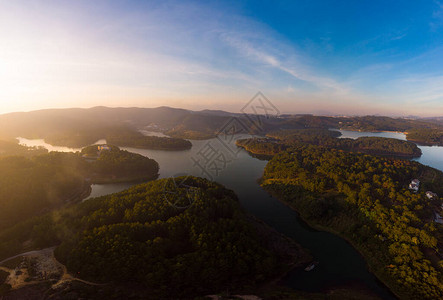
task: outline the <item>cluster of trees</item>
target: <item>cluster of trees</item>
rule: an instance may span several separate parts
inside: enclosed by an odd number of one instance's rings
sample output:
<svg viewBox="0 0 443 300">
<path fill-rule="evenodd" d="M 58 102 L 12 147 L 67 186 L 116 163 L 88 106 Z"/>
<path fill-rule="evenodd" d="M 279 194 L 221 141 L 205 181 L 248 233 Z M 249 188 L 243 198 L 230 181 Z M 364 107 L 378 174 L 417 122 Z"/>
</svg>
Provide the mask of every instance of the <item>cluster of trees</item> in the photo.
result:
<svg viewBox="0 0 443 300">
<path fill-rule="evenodd" d="M 294 130 L 281 130 L 272 132 L 267 134 L 271 139 L 257 138 L 240 140 L 237 145 L 243 147 L 252 153 L 261 154 L 273 155 L 290 147 L 303 144 L 309 144 L 347 151 L 356 152 L 362 152 L 377 155 L 405 157 L 411 158 L 421 156 L 421 151 L 415 143 L 388 138 L 372 137 L 361 137 L 357 139 L 342 139 L 336 138 L 342 134 L 337 131 L 333 131 L 325 129 L 296 129 Z"/>
<path fill-rule="evenodd" d="M 60 228 L 69 228 L 70 234 L 61 237 L 62 244 L 56 251 L 57 258 L 68 266 L 69 270 L 83 278 L 103 282 L 136 283 L 149 290 L 151 298 L 180 298 L 238 288 L 258 283 L 275 274 L 278 268 L 277 258 L 264 247 L 252 225 L 246 218 L 234 193 L 213 182 L 200 178 L 188 177 L 185 182 L 187 186 L 174 190 L 178 195 L 192 197 L 192 205 L 185 209 L 178 209 L 164 198 L 165 189 L 175 187 L 167 178 L 136 186 L 121 193 L 89 200 L 61 214 L 59 224 L 55 223 L 53 227 L 58 229 L 60 234 L 67 231 Z"/>
<path fill-rule="evenodd" d="M 242 139 L 236 140 L 236 145 L 243 148 L 249 152 L 254 154 L 271 156 L 276 154 L 289 148 L 289 145 L 284 144 L 267 138 L 250 138 L 248 139 Z"/>
<path fill-rule="evenodd" d="M 115 146 L 108 146 L 109 150 L 98 151 L 99 146 L 94 145 L 83 148 L 81 154 L 87 157 L 94 157 L 93 161 L 89 163 L 85 176 L 89 177 L 93 183 L 124 181 L 128 181 L 144 179 L 152 179 L 158 176 L 159 167 L 158 163 L 154 160 L 141 155 L 122 150 Z"/>
<path fill-rule="evenodd" d="M 414 143 L 408 141 L 404 141 L 396 139 L 376 137 L 361 137 L 355 140 L 351 139 L 340 139 L 341 143 L 341 147 L 336 147 L 339 149 L 368 153 L 368 154 L 381 155 L 391 156 L 406 157 L 410 158 L 415 157 L 420 157 L 422 153 L 419 147 Z"/>
<path fill-rule="evenodd" d="M 135 131 L 118 132 L 114 131 L 114 132 L 107 134 L 106 137 L 107 142 L 116 145 L 124 147 L 128 147 L 148 149 L 161 150 L 186 150 L 191 148 L 192 144 L 190 141 L 180 138 L 161 137 L 155 136 L 146 136 L 139 132 Z"/>
<path fill-rule="evenodd" d="M 328 140 L 331 138 L 336 138 L 341 136 L 340 131 L 317 128 L 308 128 L 306 129 L 285 129 L 274 131 L 267 133 L 267 136 L 273 138 L 281 140 L 296 141 L 304 142 L 309 143 L 318 143 L 323 140 Z"/>
<path fill-rule="evenodd" d="M 437 129 L 439 128 L 430 129 L 432 128 L 418 128 L 414 129 L 408 130 L 407 135 L 407 139 L 421 144 L 428 145 L 436 145 L 443 146 L 443 128 Z"/>
<path fill-rule="evenodd" d="M 203 140 L 215 138 L 216 134 L 213 132 L 208 132 L 204 131 L 204 132 L 196 130 L 191 130 L 179 128 L 174 128 L 172 129 L 167 131 L 166 134 L 172 137 L 182 139 L 199 140 Z"/>
<path fill-rule="evenodd" d="M 345 236 L 363 253 L 373 271 L 399 295 L 408 298 L 439 299 L 443 297 L 443 262 L 438 260 L 438 254 L 442 249 L 443 229 L 441 225 L 433 222 L 434 211 L 439 209 L 441 200 L 428 200 L 424 193 L 425 189 L 430 189 L 441 195 L 443 191 L 443 173 L 415 162 L 404 160 L 397 160 L 347 152 L 310 145 L 302 145 L 281 153 L 273 157 L 265 168 L 262 184 L 264 188 L 274 193 L 295 207 L 306 220 L 312 224 L 333 230 Z M 407 189 L 412 178 L 421 178 L 423 187 L 420 192 L 416 194 Z"/>
</svg>

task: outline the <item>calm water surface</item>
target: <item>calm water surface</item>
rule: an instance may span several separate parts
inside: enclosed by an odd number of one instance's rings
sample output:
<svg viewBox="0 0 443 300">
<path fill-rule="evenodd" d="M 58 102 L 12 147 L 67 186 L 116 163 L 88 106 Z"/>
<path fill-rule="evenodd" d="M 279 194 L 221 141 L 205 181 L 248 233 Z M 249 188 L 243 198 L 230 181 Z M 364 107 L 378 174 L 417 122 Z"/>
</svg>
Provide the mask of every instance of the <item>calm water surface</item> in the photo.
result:
<svg viewBox="0 0 443 300">
<path fill-rule="evenodd" d="M 168 137 L 168 136 L 161 132 L 155 131 L 144 130 L 140 130 L 139 132 L 146 136 L 151 136 L 164 137 Z"/>
<path fill-rule="evenodd" d="M 54 146 L 45 142 L 43 139 L 28 139 L 20 137 L 15 138 L 17 139 L 20 145 L 24 145 L 30 147 L 43 147 L 47 149 L 48 151 L 69 152 L 78 152 L 82 150 L 81 148 L 74 148 L 58 146 Z M 100 140 L 93 144 L 106 144 L 106 140 L 102 139 Z"/>
<path fill-rule="evenodd" d="M 404 133 L 398 132 L 366 132 L 358 131 L 342 130 L 330 129 L 332 130 L 341 132 L 343 134 L 339 137 L 342 138 L 350 138 L 355 139 L 361 137 L 378 137 L 393 138 L 401 140 L 406 140 L 406 136 Z"/>
<path fill-rule="evenodd" d="M 293 270 L 282 280 L 284 284 L 296 289 L 308 291 L 320 291 L 330 288 L 348 285 L 357 285 L 371 290 L 384 298 L 389 299 L 393 298 L 389 291 L 377 281 L 374 275 L 368 272 L 366 263 L 356 250 L 344 240 L 330 233 L 315 231 L 298 218 L 297 213 L 266 193 L 256 182 L 261 177 L 267 161 L 256 159 L 241 150 L 238 154 L 214 180 L 235 191 L 239 198 L 242 205 L 246 210 L 264 221 L 278 231 L 294 239 L 311 252 L 311 253 L 320 263 L 313 271 Z M 154 159 L 160 164 L 160 178 L 186 174 L 205 177 L 198 168 L 193 165 L 192 157 L 197 158 L 197 153 L 209 143 L 217 146 L 217 141 L 214 139 L 202 141 L 192 141 L 193 149 L 182 151 L 144 150 L 145 149 L 122 148 Z M 415 160 L 428 165 L 443 170 L 443 147 L 426 147 L 420 146 L 423 152 L 422 157 Z M 93 185 L 91 197 L 99 196 L 118 192 L 132 185 L 128 184 L 117 184 Z M 342 130 L 342 137 L 355 138 L 362 136 L 375 136 L 405 139 L 404 134 L 392 132 L 380 132 L 374 133 L 347 131 Z M 31 145 L 38 146 L 44 146 L 48 144 L 33 140 Z"/>
</svg>

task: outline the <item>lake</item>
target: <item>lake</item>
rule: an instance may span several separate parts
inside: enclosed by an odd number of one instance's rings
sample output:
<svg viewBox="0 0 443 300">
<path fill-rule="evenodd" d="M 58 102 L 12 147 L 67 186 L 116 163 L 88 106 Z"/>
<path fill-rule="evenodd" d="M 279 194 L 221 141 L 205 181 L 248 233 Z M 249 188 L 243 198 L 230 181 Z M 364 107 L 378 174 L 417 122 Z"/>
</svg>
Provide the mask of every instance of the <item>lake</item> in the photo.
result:
<svg viewBox="0 0 443 300">
<path fill-rule="evenodd" d="M 330 233 L 317 231 L 309 227 L 298 217 L 297 213 L 268 194 L 257 184 L 257 180 L 261 177 L 267 161 L 256 159 L 240 148 L 236 156 L 231 156 L 225 167 L 217 174 L 204 174 L 193 161 L 206 151 L 209 145 L 218 152 L 227 152 L 218 139 L 191 141 L 193 145 L 192 149 L 181 151 L 170 151 L 127 148 L 123 149 L 155 159 L 160 164 L 160 178 L 187 174 L 205 177 L 212 179 L 235 191 L 244 209 L 259 218 L 281 233 L 292 238 L 309 250 L 316 260 L 320 262 L 318 266 L 309 273 L 301 269 L 291 271 L 281 282 L 295 289 L 314 292 L 322 291 L 336 287 L 355 286 L 372 291 L 385 299 L 394 299 L 392 295 L 367 269 L 367 265 L 358 252 L 343 239 Z M 415 160 L 439 169 L 443 171 L 443 147 L 426 147 L 420 146 L 423 152 L 423 156 Z M 115 184 L 93 185 L 91 197 L 104 195 L 121 191 L 131 186 L 131 182 L 126 184 Z M 369 133 L 363 132 L 342 131 L 342 137 L 357 138 L 361 136 L 375 136 L 405 139 L 404 133 L 386 132 Z M 34 146 L 46 146 L 36 141 L 32 141 Z"/>
<path fill-rule="evenodd" d="M 369 132 L 355 131 L 345 130 L 329 129 L 335 131 L 339 131 L 342 135 L 341 134 L 340 138 L 350 138 L 355 139 L 361 137 L 378 137 L 393 138 L 401 140 L 406 140 L 406 136 L 404 133 L 400 132 Z"/>
<path fill-rule="evenodd" d="M 82 150 L 81 148 L 74 148 L 59 146 L 54 146 L 45 142 L 43 139 L 28 139 L 20 137 L 17 137 L 18 142 L 20 145 L 24 145 L 30 147 L 41 147 L 45 148 L 49 151 L 66 152 L 78 152 Z M 102 139 L 97 141 L 94 145 L 99 144 L 106 144 L 106 139 Z"/>
<path fill-rule="evenodd" d="M 139 130 L 139 132 L 146 136 L 151 136 L 164 137 L 168 137 L 168 136 L 161 132 L 155 131 L 143 130 Z"/>
</svg>

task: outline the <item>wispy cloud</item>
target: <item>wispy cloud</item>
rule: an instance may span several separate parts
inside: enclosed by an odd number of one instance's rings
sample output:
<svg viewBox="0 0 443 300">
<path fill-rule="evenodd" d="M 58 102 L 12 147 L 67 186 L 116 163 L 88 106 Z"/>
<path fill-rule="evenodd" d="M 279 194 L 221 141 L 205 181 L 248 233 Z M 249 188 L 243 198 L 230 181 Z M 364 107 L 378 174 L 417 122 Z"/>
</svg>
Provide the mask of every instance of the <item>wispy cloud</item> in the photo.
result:
<svg viewBox="0 0 443 300">
<path fill-rule="evenodd" d="M 285 58 L 281 59 L 263 50 L 259 49 L 264 46 L 255 46 L 245 40 L 237 38 L 233 33 L 223 35 L 223 40 L 228 44 L 236 49 L 244 56 L 255 60 L 263 64 L 273 67 L 290 75 L 296 79 L 310 83 L 321 89 L 326 89 L 341 94 L 346 94 L 350 92 L 350 89 L 344 85 L 331 78 L 315 75 L 314 71 L 299 62 L 284 62 Z M 283 47 L 278 42 L 273 41 L 269 43 L 278 49 Z M 295 56 L 297 55 L 289 55 L 289 59 Z M 303 57 L 298 56 L 301 61 Z"/>
</svg>

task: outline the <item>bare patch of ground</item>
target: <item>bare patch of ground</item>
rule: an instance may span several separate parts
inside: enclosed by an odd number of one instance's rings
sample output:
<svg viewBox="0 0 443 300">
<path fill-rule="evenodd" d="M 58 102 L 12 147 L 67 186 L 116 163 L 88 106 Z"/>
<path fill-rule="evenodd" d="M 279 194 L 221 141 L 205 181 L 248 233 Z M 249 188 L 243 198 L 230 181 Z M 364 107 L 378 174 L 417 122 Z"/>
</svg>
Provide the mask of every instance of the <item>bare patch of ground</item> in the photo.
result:
<svg viewBox="0 0 443 300">
<path fill-rule="evenodd" d="M 53 289 L 57 289 L 64 285 L 65 283 L 73 281 L 78 281 L 85 284 L 97 286 L 102 285 L 76 278 L 69 274 L 65 266 L 56 260 L 54 256 L 54 251 L 55 247 L 35 251 L 31 251 L 14 256 L 0 262 L 0 270 L 7 272 L 9 274 L 4 283 L 10 285 L 12 291 L 32 289 L 31 285 L 39 286 L 43 283 L 48 283 L 47 288 Z M 9 264 L 7 262 L 15 262 Z"/>
</svg>

